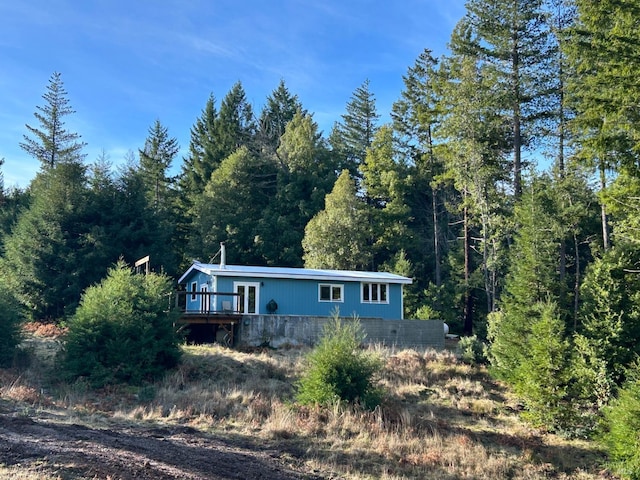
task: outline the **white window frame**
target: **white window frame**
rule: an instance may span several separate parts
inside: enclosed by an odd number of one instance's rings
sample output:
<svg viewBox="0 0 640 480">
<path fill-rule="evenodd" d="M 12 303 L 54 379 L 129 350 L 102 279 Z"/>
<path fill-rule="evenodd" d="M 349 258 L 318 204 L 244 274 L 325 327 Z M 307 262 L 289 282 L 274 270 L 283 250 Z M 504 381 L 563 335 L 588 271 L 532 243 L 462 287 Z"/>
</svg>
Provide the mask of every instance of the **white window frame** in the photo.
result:
<svg viewBox="0 0 640 480">
<path fill-rule="evenodd" d="M 318 286 L 318 301 L 325 303 L 344 303 L 344 284 L 320 283 Z M 322 292 L 322 287 L 330 287 L 330 299 L 322 299 L 321 290 Z M 340 293 L 340 299 L 335 299 L 333 294 L 334 292 L 334 288 L 338 288 Z"/>
<path fill-rule="evenodd" d="M 244 304 L 241 307 L 240 302 L 241 296 L 236 297 L 235 304 L 235 308 L 236 312 L 242 312 L 242 315 L 260 315 L 260 292 L 261 282 L 251 282 L 237 281 L 233 283 L 233 291 L 237 293 L 238 291 L 238 287 L 242 287 L 245 288 Z M 255 312 L 248 312 L 249 301 L 248 298 L 248 288 L 253 287 L 255 288 Z"/>
<path fill-rule="evenodd" d="M 389 304 L 389 283 L 371 282 L 361 282 L 361 286 L 360 290 L 361 294 L 361 303 L 368 304 Z M 368 299 L 365 299 L 365 287 L 368 291 Z M 383 288 L 384 286 L 384 294 L 385 298 L 381 299 Z M 376 300 L 371 299 L 375 296 Z"/>
<path fill-rule="evenodd" d="M 196 281 L 193 281 L 191 284 L 191 301 L 196 301 L 197 299 L 198 285 Z"/>
<path fill-rule="evenodd" d="M 211 299 L 208 294 L 209 290 L 209 287 L 207 283 L 203 283 L 200 287 L 201 298 L 200 299 L 200 311 L 204 313 L 209 313 L 211 308 Z"/>
</svg>

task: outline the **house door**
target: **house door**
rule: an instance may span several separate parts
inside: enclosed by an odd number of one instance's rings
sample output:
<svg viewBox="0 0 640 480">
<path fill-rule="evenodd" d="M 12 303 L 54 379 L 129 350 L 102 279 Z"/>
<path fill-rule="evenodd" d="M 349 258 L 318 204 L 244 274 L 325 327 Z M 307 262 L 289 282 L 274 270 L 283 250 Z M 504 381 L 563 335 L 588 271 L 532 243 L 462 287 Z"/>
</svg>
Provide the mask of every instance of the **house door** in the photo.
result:
<svg viewBox="0 0 640 480">
<path fill-rule="evenodd" d="M 243 314 L 259 314 L 259 293 L 260 283 L 255 282 L 234 282 L 234 291 L 238 294 L 236 298 L 236 312 Z"/>
<path fill-rule="evenodd" d="M 208 313 L 210 310 L 210 295 L 208 295 L 208 285 L 206 284 L 202 284 L 200 290 L 201 294 L 200 297 L 200 309 L 202 313 Z"/>
</svg>

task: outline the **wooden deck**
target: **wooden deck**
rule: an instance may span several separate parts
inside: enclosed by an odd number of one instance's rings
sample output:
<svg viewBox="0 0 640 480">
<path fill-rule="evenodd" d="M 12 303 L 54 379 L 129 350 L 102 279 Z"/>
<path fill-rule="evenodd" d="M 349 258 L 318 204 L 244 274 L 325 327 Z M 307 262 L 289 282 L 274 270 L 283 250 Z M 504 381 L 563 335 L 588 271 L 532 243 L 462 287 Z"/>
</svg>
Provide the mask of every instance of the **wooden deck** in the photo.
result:
<svg viewBox="0 0 640 480">
<path fill-rule="evenodd" d="M 190 330 L 199 332 L 200 336 L 208 337 L 219 343 L 221 343 L 230 347 L 234 347 L 237 327 L 243 317 L 241 313 L 233 310 L 215 311 L 207 309 L 203 311 L 186 309 L 186 295 L 195 296 L 205 301 L 197 302 L 207 306 L 214 305 L 213 299 L 216 295 L 234 298 L 240 294 L 225 292 L 196 292 L 176 291 L 175 305 L 181 312 L 180 321 L 183 325 L 192 327 Z M 208 344 L 208 339 L 203 342 Z"/>
<path fill-rule="evenodd" d="M 209 324 L 213 325 L 232 324 L 238 324 L 242 318 L 241 314 L 232 313 L 202 312 L 187 311 L 182 313 L 180 319 L 181 323 L 196 324 Z"/>
</svg>

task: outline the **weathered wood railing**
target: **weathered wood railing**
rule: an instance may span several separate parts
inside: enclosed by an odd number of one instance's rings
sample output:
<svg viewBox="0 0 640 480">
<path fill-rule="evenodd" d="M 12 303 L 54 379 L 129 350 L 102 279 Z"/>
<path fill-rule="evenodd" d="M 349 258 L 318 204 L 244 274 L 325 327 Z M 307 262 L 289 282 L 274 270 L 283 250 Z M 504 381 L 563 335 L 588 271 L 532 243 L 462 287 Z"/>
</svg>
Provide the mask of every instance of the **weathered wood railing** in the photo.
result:
<svg viewBox="0 0 640 480">
<path fill-rule="evenodd" d="M 185 315 L 194 314 L 194 315 L 201 314 L 222 314 L 226 315 L 233 314 L 241 314 L 237 307 L 238 303 L 236 299 L 242 295 L 240 293 L 226 292 L 181 291 L 175 291 L 174 306 Z M 189 295 L 191 297 L 191 301 L 198 305 L 198 308 L 193 308 L 187 309 L 187 299 Z M 217 300 L 221 300 L 222 308 L 218 308 Z M 224 304 L 228 301 L 228 305 Z"/>
</svg>

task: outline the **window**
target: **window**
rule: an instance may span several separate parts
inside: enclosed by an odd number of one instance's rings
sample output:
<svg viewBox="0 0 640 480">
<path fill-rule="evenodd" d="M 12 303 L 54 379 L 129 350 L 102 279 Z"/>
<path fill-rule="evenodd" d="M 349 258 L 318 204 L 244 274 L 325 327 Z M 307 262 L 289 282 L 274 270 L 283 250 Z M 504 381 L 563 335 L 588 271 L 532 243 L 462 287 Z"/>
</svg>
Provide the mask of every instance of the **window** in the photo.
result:
<svg viewBox="0 0 640 480">
<path fill-rule="evenodd" d="M 362 303 L 388 303 L 388 284 L 370 283 L 362 283 Z"/>
<path fill-rule="evenodd" d="M 190 291 L 192 292 L 191 295 L 191 300 L 194 301 L 197 299 L 197 293 L 196 295 L 197 289 L 197 282 L 192 282 Z"/>
<path fill-rule="evenodd" d="M 344 286 L 336 284 L 319 284 L 319 302 L 343 302 L 343 294 Z"/>
</svg>

